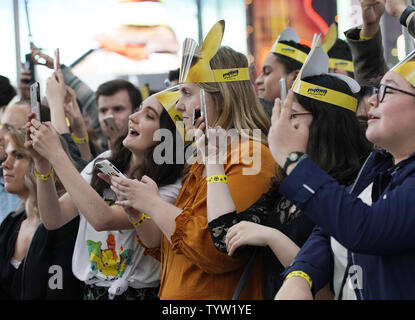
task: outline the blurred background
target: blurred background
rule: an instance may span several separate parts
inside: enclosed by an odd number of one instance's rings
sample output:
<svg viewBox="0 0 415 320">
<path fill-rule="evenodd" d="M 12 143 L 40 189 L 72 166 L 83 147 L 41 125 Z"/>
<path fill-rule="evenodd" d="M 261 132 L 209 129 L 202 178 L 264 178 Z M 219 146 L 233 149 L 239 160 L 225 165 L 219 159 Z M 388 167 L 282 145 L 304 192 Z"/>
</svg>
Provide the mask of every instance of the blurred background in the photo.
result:
<svg viewBox="0 0 415 320">
<path fill-rule="evenodd" d="M 117 77 L 126 78 L 138 86 L 148 84 L 151 90 L 161 90 L 168 71 L 179 67 L 181 44 L 185 38 L 190 37 L 201 43 L 212 25 L 219 19 L 226 19 L 225 35 L 222 44 L 227 45 L 247 55 L 251 64 L 253 73 L 258 73 L 263 60 L 281 31 L 287 26 L 294 27 L 304 43 L 310 44 L 314 33 L 326 33 L 331 23 L 336 20 L 339 25 L 339 37 L 344 38 L 343 31 L 361 24 L 360 0 L 165 0 L 161 1 L 107 0 L 0 0 L 0 73 L 10 79 L 13 85 L 17 85 L 18 70 L 25 59 L 25 54 L 30 53 L 30 42 L 52 57 L 55 49 L 59 47 L 61 63 L 71 67 L 74 73 L 87 83 L 94 91 L 100 83 Z M 387 62 L 391 65 L 413 48 L 413 44 L 397 20 L 385 15 L 381 22 L 384 38 L 385 54 Z M 47 78 L 52 71 L 42 66 L 36 66 L 37 80 L 41 82 Z"/>
</svg>

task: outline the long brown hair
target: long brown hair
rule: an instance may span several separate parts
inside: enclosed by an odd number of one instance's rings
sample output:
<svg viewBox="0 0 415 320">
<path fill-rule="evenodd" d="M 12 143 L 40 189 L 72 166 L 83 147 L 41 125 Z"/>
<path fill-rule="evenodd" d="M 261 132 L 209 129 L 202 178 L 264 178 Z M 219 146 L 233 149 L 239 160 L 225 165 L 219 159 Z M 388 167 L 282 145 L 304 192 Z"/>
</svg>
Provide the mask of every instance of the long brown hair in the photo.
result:
<svg viewBox="0 0 415 320">
<path fill-rule="evenodd" d="M 147 150 L 147 154 L 143 163 L 135 168 L 129 168 L 132 152 L 122 144 L 125 136 L 121 136 L 114 144 L 115 148 L 112 150 L 111 155 L 108 159 L 117 168 L 124 173 L 129 169 L 132 173 L 128 178 L 140 180 L 144 174 L 154 180 L 159 188 L 166 185 L 175 183 L 180 178 L 184 165 L 176 161 L 177 157 L 181 158 L 176 153 L 176 151 L 184 149 L 183 145 L 179 146 L 175 145 L 184 143 L 179 139 L 173 139 L 173 145 L 169 150 L 173 153 L 172 156 L 174 160 L 173 163 L 165 163 L 161 165 L 155 163 L 153 153 L 155 148 L 165 140 L 162 140 Z M 102 196 L 104 189 L 108 188 L 108 184 L 97 176 L 99 171 L 95 166 L 92 172 L 91 186 Z M 164 107 L 160 117 L 160 129 L 168 129 L 171 133 L 176 133 L 176 127 Z"/>
<path fill-rule="evenodd" d="M 198 85 L 210 94 L 219 115 L 212 127 L 219 126 L 226 130 L 232 129 L 236 129 L 240 135 L 244 135 L 246 129 L 249 133 L 249 138 L 254 139 L 253 129 L 261 129 L 261 137 L 259 142 L 268 146 L 267 140 L 267 136 L 270 126 L 270 121 L 259 101 L 250 80 L 244 81 L 226 82 L 198 83 Z M 212 69 L 244 68 L 248 68 L 248 61 L 246 56 L 226 46 L 222 46 L 211 60 L 210 65 Z M 183 182 L 187 177 L 191 166 L 186 162 L 183 174 Z"/>
</svg>

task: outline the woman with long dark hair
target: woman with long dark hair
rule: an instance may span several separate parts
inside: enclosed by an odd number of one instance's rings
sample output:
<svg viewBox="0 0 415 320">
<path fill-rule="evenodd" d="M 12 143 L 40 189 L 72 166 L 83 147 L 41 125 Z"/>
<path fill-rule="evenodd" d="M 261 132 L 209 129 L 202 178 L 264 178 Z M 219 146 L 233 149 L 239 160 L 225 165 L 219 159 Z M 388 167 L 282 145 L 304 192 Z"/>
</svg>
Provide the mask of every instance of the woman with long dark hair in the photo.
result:
<svg viewBox="0 0 415 320">
<path fill-rule="evenodd" d="M 369 101 L 367 139 L 379 148 L 367 158 L 351 188 L 346 189 L 329 175 L 321 170 L 309 157 L 290 163 L 287 169 L 287 176 L 281 184 L 280 192 L 301 208 L 306 216 L 318 225 L 291 265 L 284 272 L 285 281 L 276 297 L 282 299 L 311 299 L 315 292 L 327 283 L 331 284 L 337 299 L 414 299 L 413 270 L 415 266 L 414 243 L 415 217 L 414 213 L 415 139 L 415 88 L 414 68 L 415 53 L 414 51 L 383 76 L 379 86 L 373 88 Z M 280 165 L 285 163 L 288 154 L 295 152 L 306 152 L 304 147 L 308 140 L 308 129 L 294 130 L 287 125 L 289 109 L 280 111 L 277 105 L 273 118 L 273 125 L 270 131 L 273 155 Z M 344 255 L 336 255 L 336 249 L 343 246 Z"/>
<path fill-rule="evenodd" d="M 234 146 L 226 155 L 228 161 L 224 169 L 229 177 L 229 186 L 238 210 L 244 210 L 253 204 L 269 187 L 268 181 L 275 172 L 275 162 L 271 159 L 266 143 L 266 135 L 268 128 L 268 119 L 257 99 L 249 78 L 247 57 L 228 47 L 220 47 L 224 26 L 224 20 L 215 24 L 205 39 L 198 56 L 190 56 L 188 60 L 191 66 L 187 76 L 181 79 L 179 87 L 181 95 L 176 107 L 182 114 L 184 125 L 187 131 L 197 128 L 203 122 L 210 126 L 218 125 L 237 133 Z M 170 205 L 158 197 L 156 190 L 148 189 L 145 183 L 119 178 L 112 178 L 111 183 L 118 196 L 135 208 L 149 215 L 157 224 L 163 233 L 160 249 L 162 265 L 160 299 L 231 299 L 249 256 L 243 256 L 236 259 L 220 252 L 215 249 L 209 235 L 206 201 L 207 181 L 211 179 L 206 174 L 205 164 L 196 156 L 190 159 L 196 160 L 186 164 L 183 186 L 174 205 Z M 260 299 L 264 296 L 261 283 L 262 271 L 258 262 L 240 295 L 241 299 Z M 199 109 L 205 109 L 205 118 L 201 117 L 193 120 L 193 115 Z M 201 106 L 201 89 L 205 92 L 206 109 Z M 182 75 L 186 73 L 185 68 L 181 68 Z M 140 235 L 142 243 L 147 239 Z"/>
<path fill-rule="evenodd" d="M 150 239 L 160 242 L 161 233 L 151 220 L 143 224 L 142 214 L 132 209 L 114 205 L 115 196 L 107 184 L 97 177 L 99 171 L 94 165 L 98 160 L 108 159 L 128 178 L 144 180 L 151 177 L 155 186 L 160 188 L 160 195 L 166 202 L 174 202 L 181 186 L 180 177 L 183 165 L 179 163 L 167 164 L 160 166 L 155 163 L 153 155 L 154 148 L 162 142 L 154 140 L 155 131 L 166 128 L 174 137 L 176 132 L 175 124 L 164 106 L 158 100 L 158 95 L 148 97 L 133 114 L 129 116 L 128 133 L 113 149 L 99 156 L 86 167 L 79 176 L 57 144 L 57 137 L 49 123 L 40 123 L 33 119 L 30 128 L 32 144 L 35 156 L 35 168 L 40 174 L 49 175 L 57 174 L 68 192 L 59 199 L 53 185 L 47 179 L 38 184 L 38 191 L 40 215 L 46 227 L 52 230 L 58 228 L 74 217 L 80 215 L 80 226 L 73 256 L 73 270 L 76 277 L 85 283 L 84 299 L 104 299 L 116 297 L 122 299 L 156 299 L 160 277 L 160 265 L 158 261 L 144 254 L 144 249 L 136 240 L 136 231 L 141 230 L 149 235 Z M 184 143 L 179 139 L 173 139 L 174 146 L 170 150 L 175 158 L 177 150 L 183 150 L 183 147 L 176 147 L 176 143 Z"/>
<path fill-rule="evenodd" d="M 270 247 L 261 250 L 265 260 L 264 267 L 265 298 L 272 300 L 283 282 L 279 275 L 291 262 L 314 228 L 314 222 L 308 218 L 288 199 L 279 193 L 279 186 L 285 173 L 279 166 L 271 189 L 266 193 L 250 208 L 237 214 L 227 185 L 223 183 L 209 184 L 208 189 L 208 213 L 211 236 L 217 249 L 235 257 L 247 250 L 240 247 L 251 246 Z M 321 96 L 321 92 L 317 92 L 316 88 L 322 87 L 340 94 L 342 98 L 335 101 L 309 97 L 301 93 L 290 94 L 288 98 L 292 104 L 292 110 L 290 114 L 290 125 L 295 128 L 308 127 L 310 132 L 306 150 L 308 156 L 316 162 L 319 167 L 328 172 L 341 184 L 350 185 L 354 180 L 364 160 L 371 151 L 371 147 L 360 129 L 355 113 L 357 101 L 354 97 L 354 92 L 358 91 L 358 84 L 350 78 L 328 74 L 321 74 L 305 77 L 300 80 L 310 85 L 310 90 L 316 90 L 316 94 Z M 217 148 L 214 144 L 216 135 L 219 139 L 227 133 L 221 129 L 213 129 L 209 131 L 211 144 L 208 145 L 208 154 L 217 154 Z M 223 175 L 223 165 L 216 163 L 206 165 L 208 175 Z M 205 149 L 202 136 L 200 136 L 198 145 L 201 150 Z M 275 103 L 280 103 L 278 98 Z"/>
</svg>

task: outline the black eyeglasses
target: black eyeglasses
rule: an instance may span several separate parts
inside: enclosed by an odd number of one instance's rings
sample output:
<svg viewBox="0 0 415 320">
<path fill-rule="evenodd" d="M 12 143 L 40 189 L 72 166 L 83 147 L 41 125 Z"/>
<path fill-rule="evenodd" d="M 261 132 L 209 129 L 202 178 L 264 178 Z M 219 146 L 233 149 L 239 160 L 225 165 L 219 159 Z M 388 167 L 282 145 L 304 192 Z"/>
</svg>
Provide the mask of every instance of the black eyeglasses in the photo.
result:
<svg viewBox="0 0 415 320">
<path fill-rule="evenodd" d="M 386 94 L 389 93 L 387 90 L 388 89 L 394 90 L 405 94 L 411 95 L 411 96 L 415 97 L 415 93 L 413 93 L 396 88 L 383 84 L 381 84 L 377 87 L 372 87 L 371 92 L 371 96 L 376 95 L 377 95 L 377 99 L 379 103 L 383 102 L 384 99 Z"/>
</svg>

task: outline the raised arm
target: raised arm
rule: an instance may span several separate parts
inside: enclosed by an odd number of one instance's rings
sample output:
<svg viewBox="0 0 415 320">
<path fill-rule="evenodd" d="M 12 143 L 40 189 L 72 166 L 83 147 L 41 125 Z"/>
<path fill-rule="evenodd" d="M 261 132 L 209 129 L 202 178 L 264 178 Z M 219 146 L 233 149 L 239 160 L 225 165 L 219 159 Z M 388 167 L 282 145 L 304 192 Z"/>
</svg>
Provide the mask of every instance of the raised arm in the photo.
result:
<svg viewBox="0 0 415 320">
<path fill-rule="evenodd" d="M 67 92 L 69 96 L 68 102 L 64 104 L 64 109 L 66 117 L 69 119 L 71 127 L 72 136 L 79 149 L 82 159 L 86 161 L 92 161 L 92 155 L 89 144 L 89 138 L 86 126 L 78 104 L 76 100 L 76 95 L 74 90 L 68 86 L 66 86 Z"/>
<path fill-rule="evenodd" d="M 355 77 L 358 82 L 364 84 L 372 82 L 375 79 L 385 74 L 388 69 L 384 56 L 381 31 L 380 26 L 380 20 L 385 10 L 384 1 L 372 0 L 362 0 L 361 3 L 363 24 L 362 27 L 353 28 L 345 32 L 347 41 L 350 47 L 352 53 Z"/>
<path fill-rule="evenodd" d="M 392 16 L 393 16 L 399 20 L 400 20 L 402 14 L 407 7 L 407 1 L 405 0 L 386 0 L 385 6 L 386 12 Z M 409 34 L 413 37 L 415 37 L 415 11 L 412 11 L 407 17 L 405 21 L 405 25 L 408 29 Z"/>
<path fill-rule="evenodd" d="M 53 168 L 71 199 L 74 205 L 97 231 L 131 229 L 132 226 L 120 206 L 109 207 L 102 198 L 84 179 L 79 173 L 62 148 L 57 134 L 50 123 L 39 124 L 34 118 L 30 127 L 32 144 L 35 150 L 45 158 L 49 160 Z M 63 222 L 68 222 L 63 218 L 67 215 L 63 215 L 59 222 L 54 225 L 55 228 L 61 226 Z"/>
</svg>

